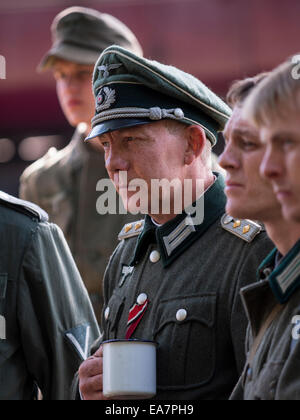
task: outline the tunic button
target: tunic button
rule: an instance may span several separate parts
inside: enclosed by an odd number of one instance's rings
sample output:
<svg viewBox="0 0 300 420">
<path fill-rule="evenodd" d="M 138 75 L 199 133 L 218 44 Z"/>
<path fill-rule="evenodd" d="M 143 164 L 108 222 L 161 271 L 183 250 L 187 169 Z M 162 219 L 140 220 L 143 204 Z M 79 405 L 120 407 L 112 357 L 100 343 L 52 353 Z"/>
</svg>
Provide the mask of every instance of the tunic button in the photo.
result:
<svg viewBox="0 0 300 420">
<path fill-rule="evenodd" d="M 157 251 L 155 250 L 151 252 L 150 257 L 150 261 L 153 263 L 155 263 L 159 261 L 160 259 L 160 253 Z"/>
<path fill-rule="evenodd" d="M 105 320 L 109 320 L 108 319 L 110 313 L 110 309 L 111 308 L 107 307 L 104 313 Z"/>
<path fill-rule="evenodd" d="M 176 316 L 177 321 L 181 322 L 185 320 L 187 317 L 187 311 L 185 309 L 181 309 L 177 311 Z"/>
<path fill-rule="evenodd" d="M 146 301 L 148 298 L 148 296 L 144 293 L 143 293 L 139 295 L 137 299 L 137 304 L 139 305 L 143 305 Z"/>
</svg>

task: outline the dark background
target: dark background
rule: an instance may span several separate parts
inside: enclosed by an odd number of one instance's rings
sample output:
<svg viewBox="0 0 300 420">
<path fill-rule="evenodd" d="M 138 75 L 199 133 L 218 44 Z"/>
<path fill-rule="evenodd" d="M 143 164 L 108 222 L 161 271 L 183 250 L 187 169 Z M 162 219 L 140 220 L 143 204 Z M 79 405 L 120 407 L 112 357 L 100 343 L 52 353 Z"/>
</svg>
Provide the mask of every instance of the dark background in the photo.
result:
<svg viewBox="0 0 300 420">
<path fill-rule="evenodd" d="M 128 25 L 135 33 L 143 46 L 146 57 L 174 65 L 198 77 L 218 94 L 224 96 L 231 82 L 272 68 L 288 57 L 300 51 L 300 0 L 183 0 L 100 0 L 96 1 L 40 0 L 0 0 L 0 54 L 6 58 L 6 79 L 0 81 L 0 189 L 12 194 L 18 194 L 18 179 L 25 167 L 44 154 L 50 146 L 61 148 L 68 143 L 73 130 L 66 121 L 60 109 L 56 96 L 55 85 L 50 74 L 36 74 L 36 66 L 51 44 L 50 35 L 50 26 L 54 16 L 64 8 L 70 6 L 88 6 L 112 14 Z M 222 148 L 222 141 L 216 150 L 218 154 Z M 43 139 L 39 136 L 50 136 Z"/>
</svg>

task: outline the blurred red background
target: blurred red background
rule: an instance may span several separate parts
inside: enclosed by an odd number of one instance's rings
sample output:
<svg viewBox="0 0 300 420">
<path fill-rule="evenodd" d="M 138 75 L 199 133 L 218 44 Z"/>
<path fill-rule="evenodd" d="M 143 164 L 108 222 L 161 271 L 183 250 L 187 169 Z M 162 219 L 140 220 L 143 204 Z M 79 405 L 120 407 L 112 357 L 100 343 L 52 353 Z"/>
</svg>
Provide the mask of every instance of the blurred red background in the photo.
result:
<svg viewBox="0 0 300 420">
<path fill-rule="evenodd" d="M 50 146 L 63 147 L 69 140 L 73 130 L 66 121 L 61 111 L 56 97 L 55 86 L 51 74 L 36 74 L 36 66 L 51 44 L 50 33 L 50 25 L 55 15 L 65 7 L 77 5 L 91 7 L 118 17 L 134 31 L 143 46 L 146 57 L 174 65 L 198 77 L 221 96 L 225 95 L 229 86 L 233 80 L 256 74 L 261 71 L 270 69 L 288 57 L 300 51 L 300 27 L 299 23 L 300 9 L 300 0 L 209 0 L 101 0 L 95 1 L 41 0 L 0 0 L 0 55 L 6 59 L 6 79 L 0 79 L 0 189 L 17 195 L 19 177 L 24 168 L 35 159 L 43 155 Z M 216 150 L 218 154 L 222 148 L 222 141 Z M 50 136 L 41 141 L 38 136 Z"/>
</svg>

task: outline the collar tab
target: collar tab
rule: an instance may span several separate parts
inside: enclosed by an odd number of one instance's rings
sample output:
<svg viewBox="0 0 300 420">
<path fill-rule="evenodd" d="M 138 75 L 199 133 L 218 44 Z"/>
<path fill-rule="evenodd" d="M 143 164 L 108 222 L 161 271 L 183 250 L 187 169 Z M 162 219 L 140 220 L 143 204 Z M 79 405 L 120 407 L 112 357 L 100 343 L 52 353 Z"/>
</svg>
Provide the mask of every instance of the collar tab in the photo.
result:
<svg viewBox="0 0 300 420">
<path fill-rule="evenodd" d="M 293 294 L 300 286 L 300 240 L 295 245 L 289 252 L 281 261 L 269 276 L 269 280 L 270 286 L 274 294 L 277 299 L 281 304 L 286 303 Z"/>
</svg>

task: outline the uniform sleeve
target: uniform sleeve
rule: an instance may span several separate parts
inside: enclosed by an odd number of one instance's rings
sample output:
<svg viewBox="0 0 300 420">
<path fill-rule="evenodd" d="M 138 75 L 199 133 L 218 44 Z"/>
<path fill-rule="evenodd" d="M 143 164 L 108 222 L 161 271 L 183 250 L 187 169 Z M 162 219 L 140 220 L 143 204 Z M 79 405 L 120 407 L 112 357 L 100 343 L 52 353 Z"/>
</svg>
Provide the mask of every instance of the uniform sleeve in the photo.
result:
<svg viewBox="0 0 300 420">
<path fill-rule="evenodd" d="M 248 321 L 247 318 L 240 294 L 241 289 L 246 286 L 257 282 L 256 272 L 261 263 L 274 246 L 265 233 L 263 233 L 251 243 L 246 245 L 243 252 L 240 256 L 240 260 L 241 262 L 238 273 L 238 279 L 232 303 L 231 322 L 231 334 L 238 374 L 241 375 L 245 364 L 246 358 L 245 339 Z"/>
<path fill-rule="evenodd" d="M 18 316 L 22 345 L 28 368 L 40 389 L 45 400 L 63 400 L 70 399 L 70 388 L 74 375 L 82 361 L 87 357 L 90 345 L 99 335 L 99 330 L 87 292 L 62 233 L 56 225 L 41 222 L 33 233 L 31 243 L 25 254 L 21 270 L 18 294 Z"/>
</svg>

